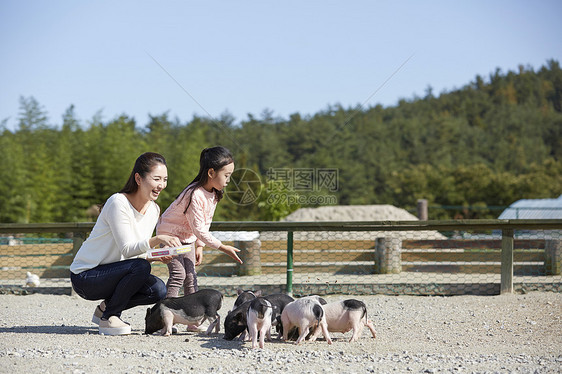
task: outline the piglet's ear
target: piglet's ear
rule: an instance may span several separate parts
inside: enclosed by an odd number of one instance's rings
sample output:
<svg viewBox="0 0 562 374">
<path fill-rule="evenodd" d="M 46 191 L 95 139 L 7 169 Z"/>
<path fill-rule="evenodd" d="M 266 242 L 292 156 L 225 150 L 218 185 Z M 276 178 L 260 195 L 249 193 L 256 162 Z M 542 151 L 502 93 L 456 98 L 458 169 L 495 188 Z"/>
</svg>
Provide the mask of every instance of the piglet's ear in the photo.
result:
<svg viewBox="0 0 562 374">
<path fill-rule="evenodd" d="M 258 290 L 254 292 L 254 294 L 256 297 L 260 297 L 262 295 L 262 291 L 260 290 Z"/>
</svg>

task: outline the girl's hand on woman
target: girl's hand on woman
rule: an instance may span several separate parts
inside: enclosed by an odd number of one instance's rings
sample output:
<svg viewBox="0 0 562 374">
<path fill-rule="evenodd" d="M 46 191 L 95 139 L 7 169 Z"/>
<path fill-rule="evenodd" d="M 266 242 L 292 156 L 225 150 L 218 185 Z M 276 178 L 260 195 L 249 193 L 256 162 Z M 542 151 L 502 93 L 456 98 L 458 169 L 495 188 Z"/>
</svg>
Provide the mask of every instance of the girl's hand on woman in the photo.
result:
<svg viewBox="0 0 562 374">
<path fill-rule="evenodd" d="M 237 252 L 241 252 L 240 251 L 239 249 L 229 245 L 226 245 L 222 244 L 218 249 L 222 251 L 229 256 L 239 263 L 241 264 L 244 262 L 238 257 Z"/>
</svg>

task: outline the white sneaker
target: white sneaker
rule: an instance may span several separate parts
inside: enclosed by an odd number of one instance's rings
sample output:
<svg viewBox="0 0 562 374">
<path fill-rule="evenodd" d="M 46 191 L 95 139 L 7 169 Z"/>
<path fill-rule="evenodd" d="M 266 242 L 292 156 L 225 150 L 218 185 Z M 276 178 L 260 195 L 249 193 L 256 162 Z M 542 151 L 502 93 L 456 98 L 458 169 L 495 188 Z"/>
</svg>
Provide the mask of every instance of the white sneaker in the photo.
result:
<svg viewBox="0 0 562 374">
<path fill-rule="evenodd" d="M 119 317 L 115 316 L 111 316 L 106 320 L 101 318 L 99 325 L 99 334 L 104 335 L 127 335 L 131 333 L 131 326 L 128 324 L 122 321 Z"/>
</svg>

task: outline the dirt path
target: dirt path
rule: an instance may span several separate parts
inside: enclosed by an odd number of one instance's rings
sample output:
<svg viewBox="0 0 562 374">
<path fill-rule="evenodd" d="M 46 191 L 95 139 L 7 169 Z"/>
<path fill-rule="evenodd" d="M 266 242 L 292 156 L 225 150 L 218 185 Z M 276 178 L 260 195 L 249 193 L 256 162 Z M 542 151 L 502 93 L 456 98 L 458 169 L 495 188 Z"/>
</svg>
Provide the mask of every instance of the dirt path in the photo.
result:
<svg viewBox="0 0 562 374">
<path fill-rule="evenodd" d="M 133 325 L 133 335 L 117 337 L 100 336 L 90 319 L 96 304 L 74 296 L 46 295 L 36 294 L 24 296 L 0 295 L 0 372 L 13 374 L 24 373 L 221 373 L 338 373 L 393 372 L 436 373 L 440 372 L 559 373 L 562 366 L 562 293 L 534 292 L 523 295 L 431 297 L 407 296 L 353 296 L 366 303 L 377 332 L 377 339 L 371 338 L 366 328 L 359 342 L 348 344 L 349 334 L 333 334 L 334 344 L 330 346 L 323 340 L 298 346 L 291 343 L 268 342 L 263 350 L 252 350 L 249 343 L 222 340 L 223 326 L 220 333 L 209 336 L 188 332 L 180 325 L 180 334 L 167 337 L 143 335 L 145 308 L 138 307 L 124 312 L 123 318 Z M 220 314 L 223 318 L 234 302 L 234 298 L 225 298 Z M 325 297 L 329 301 L 349 298 L 341 295 Z"/>
</svg>

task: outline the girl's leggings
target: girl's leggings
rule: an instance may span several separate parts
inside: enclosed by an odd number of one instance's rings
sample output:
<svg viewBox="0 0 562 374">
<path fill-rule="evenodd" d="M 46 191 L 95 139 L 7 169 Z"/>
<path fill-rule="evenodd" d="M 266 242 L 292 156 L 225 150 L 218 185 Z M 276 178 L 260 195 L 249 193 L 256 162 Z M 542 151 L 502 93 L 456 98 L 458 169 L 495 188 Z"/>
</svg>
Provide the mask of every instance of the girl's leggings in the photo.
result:
<svg viewBox="0 0 562 374">
<path fill-rule="evenodd" d="M 191 251 L 174 257 L 172 261 L 167 264 L 169 271 L 169 278 L 166 285 L 167 289 L 166 297 L 178 297 L 180 289 L 183 286 L 184 296 L 198 291 L 197 276 L 195 268 L 195 251 L 193 248 Z"/>
</svg>

